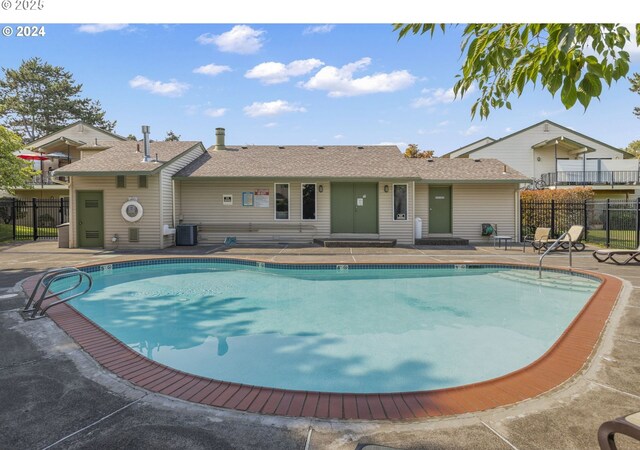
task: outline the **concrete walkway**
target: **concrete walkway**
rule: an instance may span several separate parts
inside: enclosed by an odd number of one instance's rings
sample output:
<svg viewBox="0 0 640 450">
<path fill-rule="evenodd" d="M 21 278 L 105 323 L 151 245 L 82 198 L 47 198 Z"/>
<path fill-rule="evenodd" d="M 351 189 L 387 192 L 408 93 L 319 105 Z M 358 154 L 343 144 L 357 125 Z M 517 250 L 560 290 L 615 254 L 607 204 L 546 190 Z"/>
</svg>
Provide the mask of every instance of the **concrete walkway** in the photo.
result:
<svg viewBox="0 0 640 450">
<path fill-rule="evenodd" d="M 25 301 L 14 285 L 26 277 L 48 268 L 85 263 L 106 263 L 110 260 L 173 255 L 212 255 L 280 262 L 431 262 L 494 261 L 536 263 L 537 255 L 515 246 L 505 251 L 490 247 L 443 249 L 421 247 L 403 248 L 328 249 L 310 246 L 199 247 L 155 252 L 132 253 L 57 249 L 55 241 L 0 247 L 0 449 L 65 448 L 112 448 L 355 449 L 358 444 L 378 444 L 404 449 L 584 449 L 597 448 L 596 431 L 602 421 L 640 410 L 640 271 L 639 265 L 622 267 L 595 263 L 588 252 L 574 254 L 574 266 L 607 273 L 626 279 L 625 290 L 614 311 L 596 355 L 582 374 L 552 392 L 510 407 L 456 417 L 404 423 L 338 422 L 253 415 L 200 406 L 154 394 L 135 388 L 101 368 L 48 319 L 24 322 L 16 311 Z M 549 256 L 547 265 L 567 265 L 567 255 L 560 253 Z M 640 448 L 640 443 L 620 438 L 620 449 Z"/>
</svg>

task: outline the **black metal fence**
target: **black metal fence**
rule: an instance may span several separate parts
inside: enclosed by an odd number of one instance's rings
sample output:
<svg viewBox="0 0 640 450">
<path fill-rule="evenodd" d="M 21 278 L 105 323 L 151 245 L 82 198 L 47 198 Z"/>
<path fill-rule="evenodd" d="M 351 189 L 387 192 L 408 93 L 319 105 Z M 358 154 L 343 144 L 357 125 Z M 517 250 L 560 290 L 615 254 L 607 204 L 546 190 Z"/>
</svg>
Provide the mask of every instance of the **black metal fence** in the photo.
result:
<svg viewBox="0 0 640 450">
<path fill-rule="evenodd" d="M 58 235 L 57 226 L 68 221 L 69 217 L 69 205 L 67 199 L 38 199 L 24 200 L 12 198 L 13 199 L 0 199 L 0 226 L 11 229 L 7 233 L 15 240 L 57 239 Z"/>
<path fill-rule="evenodd" d="M 536 201 L 522 201 L 520 209 L 520 227 L 521 237 L 534 234 L 537 227 L 550 227 L 552 237 L 558 237 L 573 225 L 584 225 L 585 233 L 584 238 L 587 242 L 608 247 L 619 248 L 635 248 L 639 246 L 640 230 L 640 199 L 628 201 L 624 200 L 592 200 L 580 202 Z"/>
</svg>

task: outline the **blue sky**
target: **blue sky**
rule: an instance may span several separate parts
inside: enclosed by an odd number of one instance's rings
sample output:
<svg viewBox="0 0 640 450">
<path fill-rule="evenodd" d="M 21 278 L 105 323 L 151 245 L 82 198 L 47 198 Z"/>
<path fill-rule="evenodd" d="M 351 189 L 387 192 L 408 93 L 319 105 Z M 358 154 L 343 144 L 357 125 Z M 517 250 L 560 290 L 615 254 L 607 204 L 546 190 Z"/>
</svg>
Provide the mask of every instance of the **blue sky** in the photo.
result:
<svg viewBox="0 0 640 450">
<path fill-rule="evenodd" d="M 46 25 L 46 38 L 8 38 L 0 40 L 0 67 L 17 67 L 22 59 L 38 56 L 52 64 L 64 66 L 84 85 L 84 95 L 100 100 L 110 120 L 117 120 L 116 132 L 125 136 L 132 133 L 140 137 L 140 125 L 149 124 L 154 139 L 162 139 L 169 129 L 181 135 L 183 140 L 202 140 L 207 146 L 213 144 L 215 127 L 226 127 L 229 144 L 296 144 L 329 145 L 345 144 L 416 143 L 423 149 L 434 149 L 438 155 L 486 136 L 497 138 L 547 118 L 621 148 L 640 136 L 640 122 L 630 111 L 640 104 L 640 96 L 629 91 L 627 80 L 615 84 L 590 106 L 586 113 L 578 106 L 566 112 L 559 100 L 542 91 L 527 90 L 520 99 L 513 99 L 513 109 L 493 111 L 488 120 L 471 119 L 469 110 L 474 99 L 473 95 L 452 102 L 450 90 L 460 65 L 459 30 L 454 29 L 434 39 L 408 38 L 398 42 L 389 25 L 240 25 Z M 631 71 L 640 71 L 640 53 L 633 52 Z"/>
</svg>

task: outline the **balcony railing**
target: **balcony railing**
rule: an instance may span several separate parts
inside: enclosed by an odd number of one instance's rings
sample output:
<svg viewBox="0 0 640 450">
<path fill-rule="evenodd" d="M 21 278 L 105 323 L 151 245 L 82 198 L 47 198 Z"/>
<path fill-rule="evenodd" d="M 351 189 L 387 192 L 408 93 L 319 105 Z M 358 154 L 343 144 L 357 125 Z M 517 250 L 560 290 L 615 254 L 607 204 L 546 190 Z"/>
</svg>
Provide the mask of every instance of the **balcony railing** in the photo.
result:
<svg viewBox="0 0 640 450">
<path fill-rule="evenodd" d="M 66 181 L 66 177 L 55 177 L 57 178 L 52 177 L 47 174 L 42 175 L 38 175 L 31 177 L 33 178 L 26 183 L 35 187 L 45 185 L 63 185 Z"/>
<path fill-rule="evenodd" d="M 640 185 L 640 171 L 562 171 L 562 172 L 542 174 L 542 181 L 547 186 L 556 186 L 554 185 L 565 186 L 570 185 L 577 186 L 588 185 L 586 186 L 599 185 Z"/>
</svg>

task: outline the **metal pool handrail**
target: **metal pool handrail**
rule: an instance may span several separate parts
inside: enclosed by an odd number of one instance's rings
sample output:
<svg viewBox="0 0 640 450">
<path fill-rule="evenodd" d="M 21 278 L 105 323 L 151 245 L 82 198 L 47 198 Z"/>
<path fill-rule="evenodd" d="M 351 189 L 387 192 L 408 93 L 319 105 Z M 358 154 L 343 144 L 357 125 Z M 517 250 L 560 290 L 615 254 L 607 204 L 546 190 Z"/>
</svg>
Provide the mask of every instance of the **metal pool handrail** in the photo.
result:
<svg viewBox="0 0 640 450">
<path fill-rule="evenodd" d="M 65 303 L 86 293 L 92 288 L 93 280 L 89 274 L 78 269 L 71 267 L 49 271 L 42 276 L 38 282 L 23 312 L 32 312 L 28 319 L 36 319 L 44 317 L 46 311 L 52 307 L 62 303 Z M 78 278 L 77 284 L 69 288 L 47 294 L 51 285 L 56 281 L 77 276 Z M 55 301 L 43 308 L 41 306 L 44 301 L 51 298 L 57 297 L 63 294 L 74 290 L 82 285 L 85 278 L 88 281 L 87 286 L 82 291 L 65 298 Z M 29 308 L 35 297 L 39 284 L 43 284 L 44 289 L 37 301 L 33 304 L 33 308 Z"/>
<path fill-rule="evenodd" d="M 539 258 L 538 271 L 539 276 L 538 277 L 539 279 L 542 278 L 542 263 L 545 256 L 553 250 L 562 245 L 568 242 L 569 244 L 569 266 L 571 270 L 572 264 L 572 249 L 573 241 L 572 241 L 568 231 L 560 236 Z M 568 237 L 568 241 L 562 241 L 567 235 Z"/>
</svg>

